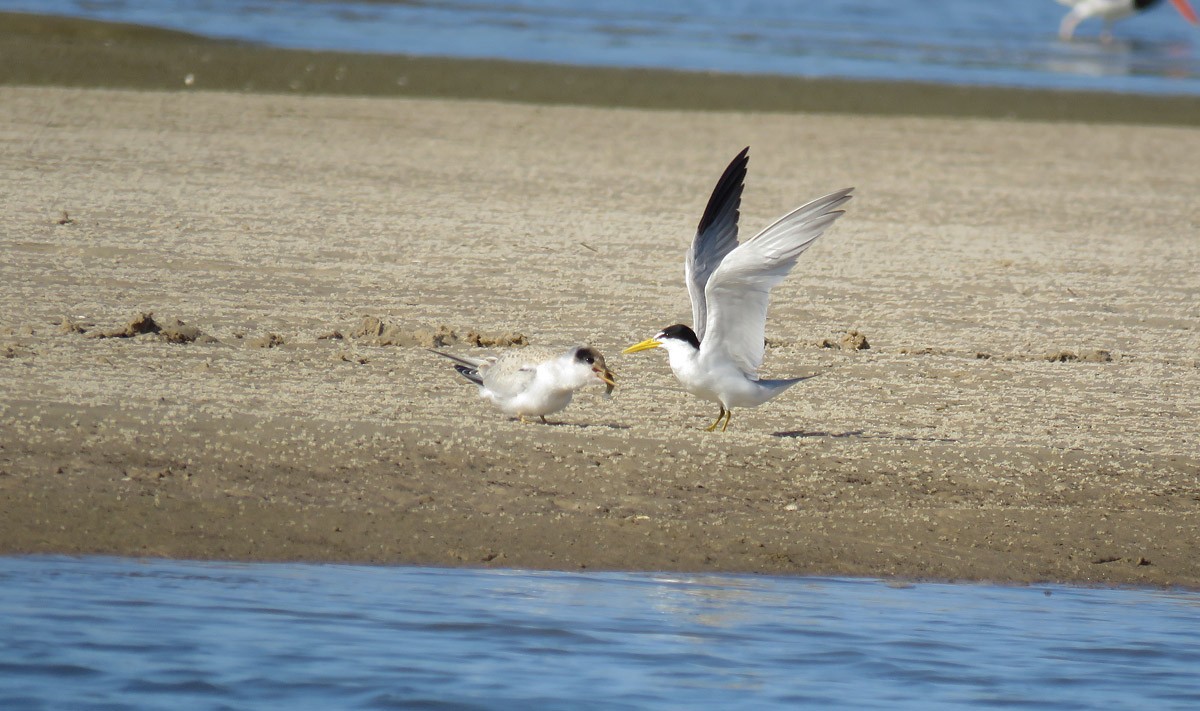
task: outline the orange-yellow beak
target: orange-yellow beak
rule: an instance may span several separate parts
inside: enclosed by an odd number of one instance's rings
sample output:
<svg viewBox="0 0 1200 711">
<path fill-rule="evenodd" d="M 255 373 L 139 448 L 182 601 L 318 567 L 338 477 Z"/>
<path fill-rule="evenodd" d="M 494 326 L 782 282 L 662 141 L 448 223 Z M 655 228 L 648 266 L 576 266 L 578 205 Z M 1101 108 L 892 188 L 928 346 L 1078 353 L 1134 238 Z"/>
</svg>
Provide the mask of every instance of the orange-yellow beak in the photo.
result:
<svg viewBox="0 0 1200 711">
<path fill-rule="evenodd" d="M 616 386 L 615 378 L 615 374 L 605 367 L 595 366 L 593 369 L 599 379 L 607 385 L 606 394 L 610 394 Z"/>
</svg>

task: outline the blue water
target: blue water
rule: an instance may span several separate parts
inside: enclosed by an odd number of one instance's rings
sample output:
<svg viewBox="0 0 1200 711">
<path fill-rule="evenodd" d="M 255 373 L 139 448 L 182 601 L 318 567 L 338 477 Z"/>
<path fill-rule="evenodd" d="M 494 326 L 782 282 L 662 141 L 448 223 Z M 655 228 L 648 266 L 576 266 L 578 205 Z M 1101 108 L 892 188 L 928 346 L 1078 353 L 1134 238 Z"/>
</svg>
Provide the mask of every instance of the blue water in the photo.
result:
<svg viewBox="0 0 1200 711">
<path fill-rule="evenodd" d="M 831 0 L 823 3 L 788 0 L 585 0 L 0 0 L 0 10 L 52 13 L 165 27 L 282 47 L 519 60 L 619 67 L 644 67 L 729 72 L 1094 90 L 1139 93 L 1200 94 L 1200 30 L 1185 23 L 1167 3 L 1117 24 L 1111 44 L 1098 42 L 1099 20 L 1082 24 L 1074 43 L 1060 42 L 1056 33 L 1065 8 L 1050 0 L 983 1 L 979 0 Z"/>
<path fill-rule="evenodd" d="M 917 709 L 1019 707 L 1066 709 L 1200 709 L 1200 592 L 933 584 L 898 586 L 870 580 L 701 575 L 542 572 L 291 564 L 221 564 L 111 558 L 0 557 L 0 709 L 160 709 L 597 708 L 780 708 Z"/>
</svg>

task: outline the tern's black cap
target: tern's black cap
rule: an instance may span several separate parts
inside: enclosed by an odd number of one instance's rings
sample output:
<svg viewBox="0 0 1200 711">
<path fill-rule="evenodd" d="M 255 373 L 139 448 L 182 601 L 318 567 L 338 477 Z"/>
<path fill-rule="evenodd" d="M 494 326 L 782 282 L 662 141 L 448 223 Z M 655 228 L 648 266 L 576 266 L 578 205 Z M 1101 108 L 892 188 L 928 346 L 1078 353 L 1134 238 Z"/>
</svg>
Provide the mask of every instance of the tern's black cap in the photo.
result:
<svg viewBox="0 0 1200 711">
<path fill-rule="evenodd" d="M 700 347 L 700 342 L 692 328 L 686 325 L 680 324 L 675 324 L 664 329 L 660 332 L 661 338 L 668 338 L 683 341 L 690 344 L 698 350 Z"/>
</svg>

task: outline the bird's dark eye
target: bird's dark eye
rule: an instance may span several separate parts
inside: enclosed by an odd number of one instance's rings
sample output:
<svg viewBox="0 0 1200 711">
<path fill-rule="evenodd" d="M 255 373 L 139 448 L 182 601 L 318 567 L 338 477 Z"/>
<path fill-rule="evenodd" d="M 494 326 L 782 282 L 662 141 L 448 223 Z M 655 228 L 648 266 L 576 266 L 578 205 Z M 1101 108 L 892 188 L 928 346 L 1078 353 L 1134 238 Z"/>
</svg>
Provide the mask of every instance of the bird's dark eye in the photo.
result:
<svg viewBox="0 0 1200 711">
<path fill-rule="evenodd" d="M 589 350 L 580 348 L 575 355 L 576 359 L 584 362 L 588 364 L 592 364 L 595 362 L 595 358 Z"/>
</svg>

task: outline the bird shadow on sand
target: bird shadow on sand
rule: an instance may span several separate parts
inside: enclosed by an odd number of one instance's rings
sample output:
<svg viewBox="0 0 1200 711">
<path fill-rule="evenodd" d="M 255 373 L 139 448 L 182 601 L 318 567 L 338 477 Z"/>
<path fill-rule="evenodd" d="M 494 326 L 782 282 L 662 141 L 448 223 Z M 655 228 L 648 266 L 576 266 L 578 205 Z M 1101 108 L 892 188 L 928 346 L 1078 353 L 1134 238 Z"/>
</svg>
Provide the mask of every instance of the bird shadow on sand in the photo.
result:
<svg viewBox="0 0 1200 711">
<path fill-rule="evenodd" d="M 838 433 L 819 431 L 793 430 L 791 431 L 781 431 L 772 433 L 772 436 L 780 438 L 854 438 L 866 440 L 871 439 L 918 442 L 934 442 L 951 443 L 960 441 L 954 438 L 934 437 L 921 437 L 890 435 L 885 433 L 881 434 L 869 434 L 862 430 L 849 431 Z"/>
<path fill-rule="evenodd" d="M 559 427 L 566 427 L 582 429 L 596 428 L 614 430 L 627 430 L 631 429 L 631 425 L 612 423 L 583 423 L 552 421 L 547 421 L 544 426 Z"/>
<path fill-rule="evenodd" d="M 780 438 L 844 438 L 857 437 L 859 438 L 870 437 L 861 430 L 838 433 L 819 431 L 791 430 L 793 431 L 782 431 L 772 433 L 772 436 Z"/>
</svg>

